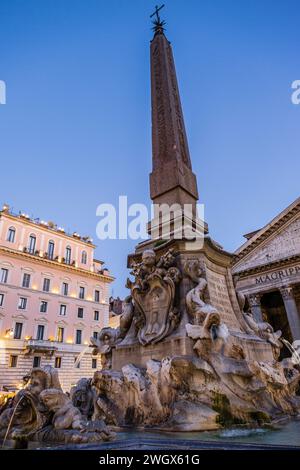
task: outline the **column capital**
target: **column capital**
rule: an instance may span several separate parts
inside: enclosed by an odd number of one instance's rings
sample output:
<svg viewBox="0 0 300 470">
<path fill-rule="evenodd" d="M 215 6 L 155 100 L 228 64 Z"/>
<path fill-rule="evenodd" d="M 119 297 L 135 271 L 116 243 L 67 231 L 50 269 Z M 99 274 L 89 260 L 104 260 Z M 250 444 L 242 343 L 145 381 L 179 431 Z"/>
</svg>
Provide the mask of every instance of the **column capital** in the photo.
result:
<svg viewBox="0 0 300 470">
<path fill-rule="evenodd" d="M 293 289 L 292 286 L 284 286 L 279 289 L 282 297 L 285 300 L 289 299 L 293 299 L 294 297 Z"/>
<path fill-rule="evenodd" d="M 259 306 L 261 305 L 261 295 L 259 294 L 251 294 L 247 297 L 250 307 Z"/>
</svg>

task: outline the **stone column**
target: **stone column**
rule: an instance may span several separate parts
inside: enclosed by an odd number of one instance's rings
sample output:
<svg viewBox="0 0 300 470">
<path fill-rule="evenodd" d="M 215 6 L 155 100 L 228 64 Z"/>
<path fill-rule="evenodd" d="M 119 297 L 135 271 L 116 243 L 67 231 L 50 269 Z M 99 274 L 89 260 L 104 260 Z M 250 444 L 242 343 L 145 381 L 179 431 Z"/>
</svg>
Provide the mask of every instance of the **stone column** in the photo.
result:
<svg viewBox="0 0 300 470">
<path fill-rule="evenodd" d="M 262 312 L 261 308 L 260 295 L 258 294 L 252 294 L 248 296 L 248 300 L 251 310 L 253 317 L 257 322 L 262 322 L 263 320 Z"/>
<path fill-rule="evenodd" d="M 294 296 L 293 290 L 291 286 L 286 287 L 282 287 L 280 290 L 283 300 L 288 320 L 293 340 L 300 340 L 300 314 L 298 310 Z"/>
</svg>

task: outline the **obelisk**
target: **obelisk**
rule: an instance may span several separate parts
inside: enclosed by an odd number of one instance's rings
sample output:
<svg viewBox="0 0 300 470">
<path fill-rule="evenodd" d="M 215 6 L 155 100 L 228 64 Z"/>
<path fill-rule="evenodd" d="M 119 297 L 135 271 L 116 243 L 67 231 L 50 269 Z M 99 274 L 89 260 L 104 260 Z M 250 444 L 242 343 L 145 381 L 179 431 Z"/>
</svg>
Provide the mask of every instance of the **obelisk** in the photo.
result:
<svg viewBox="0 0 300 470">
<path fill-rule="evenodd" d="M 164 24 L 157 13 L 157 18 L 154 22 L 154 36 L 151 42 L 150 54 L 151 64 L 151 88 L 152 110 L 152 172 L 150 176 L 150 195 L 154 204 L 166 203 L 170 205 L 177 203 L 181 205 L 192 204 L 194 208 L 198 199 L 197 181 L 192 169 L 190 156 L 178 86 L 172 48 L 164 33 Z"/>
</svg>

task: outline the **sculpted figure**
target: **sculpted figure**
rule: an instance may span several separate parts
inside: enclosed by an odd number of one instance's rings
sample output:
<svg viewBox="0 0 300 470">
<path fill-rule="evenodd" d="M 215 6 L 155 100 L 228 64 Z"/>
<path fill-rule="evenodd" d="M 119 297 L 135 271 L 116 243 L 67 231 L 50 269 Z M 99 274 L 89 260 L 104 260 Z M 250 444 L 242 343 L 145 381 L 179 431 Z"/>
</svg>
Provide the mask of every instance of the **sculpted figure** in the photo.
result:
<svg viewBox="0 0 300 470">
<path fill-rule="evenodd" d="M 114 328 L 106 327 L 101 330 L 97 338 L 91 337 L 90 339 L 91 343 L 94 347 L 93 354 L 101 354 L 101 362 L 102 368 L 106 369 L 110 369 L 111 367 L 112 353 L 112 349 L 116 342 L 118 338 L 119 332 L 119 328 L 115 329 Z"/>
<path fill-rule="evenodd" d="M 120 329 L 119 333 L 118 338 L 123 339 L 126 335 L 130 328 L 132 324 L 134 313 L 134 309 L 131 296 L 127 296 L 124 301 L 123 308 L 120 320 Z"/>
<path fill-rule="evenodd" d="M 90 339 L 91 343 L 94 348 L 93 353 L 101 355 L 101 363 L 103 369 L 110 369 L 112 360 L 112 350 L 114 346 L 122 341 L 125 337 L 128 332 L 131 328 L 133 322 L 134 314 L 134 309 L 131 296 L 128 296 L 125 300 L 120 320 L 120 327 L 116 328 L 112 328 L 108 327 L 102 329 L 99 334 L 97 338 L 91 337 Z"/>
<path fill-rule="evenodd" d="M 50 411 L 54 413 L 52 423 L 55 429 L 75 429 L 80 430 L 84 429 L 83 418 L 81 414 L 79 409 L 74 406 L 71 401 L 66 394 L 59 390 L 55 389 L 47 389 L 40 393 L 40 398 L 42 402 L 47 408 Z"/>
<path fill-rule="evenodd" d="M 79 409 L 83 416 L 87 418 L 91 418 L 93 413 L 94 392 L 91 385 L 91 379 L 83 378 L 75 385 L 77 386 L 72 387 L 70 393 L 70 397 L 74 406 Z"/>
<path fill-rule="evenodd" d="M 205 296 L 207 289 L 207 281 L 203 276 L 203 272 L 199 260 L 191 260 L 186 262 L 185 267 L 185 273 L 190 279 L 196 283 L 196 286 L 187 293 L 186 298 L 186 303 L 188 312 L 193 319 L 195 325 L 201 325 L 205 323 L 206 329 L 211 327 L 215 322 L 218 326 L 220 323 L 220 316 L 215 307 L 205 302 Z"/>
<path fill-rule="evenodd" d="M 247 327 L 247 333 L 254 333 L 258 336 L 268 341 L 272 346 L 275 359 L 278 359 L 282 345 L 280 338 L 283 333 L 279 330 L 275 332 L 272 326 L 267 322 L 257 322 L 254 318 L 251 312 L 245 310 L 246 298 L 243 293 L 238 291 L 237 294 L 237 298 L 242 312 L 243 318 Z"/>
<path fill-rule="evenodd" d="M 57 370 L 50 366 L 46 366 L 42 368 L 34 368 L 32 369 L 25 386 L 23 389 L 35 396 L 38 397 L 43 390 L 49 388 L 53 388 L 61 390 L 61 386 L 59 380 Z"/>
<path fill-rule="evenodd" d="M 13 417 L 11 424 L 11 436 L 16 439 L 28 438 L 49 421 L 49 413 L 40 399 L 40 395 L 42 391 L 49 387 L 57 387 L 56 390 L 61 390 L 57 372 L 52 366 L 46 366 L 43 368 L 36 368 L 32 369 L 25 386 L 15 397 L 10 407 L 3 412 L 0 417 L 0 434 L 3 434 L 4 429 L 6 433 L 7 426 Z"/>
<path fill-rule="evenodd" d="M 279 330 L 275 332 L 272 326 L 267 322 L 258 322 L 254 319 L 253 315 L 249 312 L 243 312 L 244 317 L 246 322 L 253 332 L 263 339 L 267 340 L 272 346 L 275 359 L 279 359 L 278 358 L 280 354 L 280 350 L 283 345 L 280 339 L 283 333 Z"/>
</svg>

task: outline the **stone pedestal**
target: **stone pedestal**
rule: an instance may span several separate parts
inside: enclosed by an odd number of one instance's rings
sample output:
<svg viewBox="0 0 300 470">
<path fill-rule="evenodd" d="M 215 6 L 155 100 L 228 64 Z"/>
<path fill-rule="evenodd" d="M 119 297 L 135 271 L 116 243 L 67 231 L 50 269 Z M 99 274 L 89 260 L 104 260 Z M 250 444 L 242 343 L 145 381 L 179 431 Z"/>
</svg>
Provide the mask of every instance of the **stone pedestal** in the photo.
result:
<svg viewBox="0 0 300 470">
<path fill-rule="evenodd" d="M 143 346 L 138 343 L 130 345 L 123 345 L 121 344 L 116 346 L 112 353 L 112 369 L 120 371 L 122 367 L 128 364 L 132 364 L 137 367 L 145 368 L 148 361 L 151 359 L 160 361 L 164 358 L 168 357 L 192 355 L 194 354 L 193 348 L 194 342 L 191 338 L 184 336 L 182 337 L 174 335 L 157 344 L 152 344 L 145 346 Z"/>
</svg>

